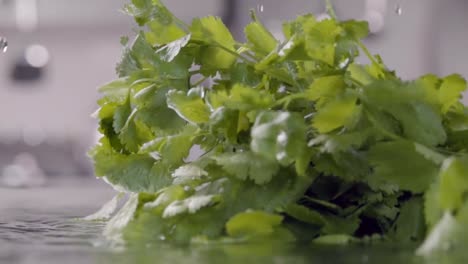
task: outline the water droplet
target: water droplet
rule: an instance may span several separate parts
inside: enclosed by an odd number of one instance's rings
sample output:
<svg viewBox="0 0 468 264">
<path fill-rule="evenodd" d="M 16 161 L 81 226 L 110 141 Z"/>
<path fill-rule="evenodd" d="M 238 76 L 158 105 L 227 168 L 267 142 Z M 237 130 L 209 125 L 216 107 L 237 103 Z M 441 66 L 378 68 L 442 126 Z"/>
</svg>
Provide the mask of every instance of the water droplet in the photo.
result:
<svg viewBox="0 0 468 264">
<path fill-rule="evenodd" d="M 401 5 L 399 4 L 397 4 L 395 11 L 396 14 L 400 16 L 401 14 L 402 16 L 403 11 Z"/>
<path fill-rule="evenodd" d="M 283 85 L 281 85 L 278 89 L 278 91 L 276 92 L 281 93 L 286 93 L 287 92 L 287 88 Z"/>
<path fill-rule="evenodd" d="M 316 21 L 321 21 L 331 19 L 330 15 L 327 13 L 326 12 L 318 14 L 316 18 L 318 20 Z"/>
<path fill-rule="evenodd" d="M 287 154 L 285 151 L 283 151 L 276 154 L 276 156 L 277 160 L 280 161 L 281 161 L 287 158 L 288 155 Z"/>
<path fill-rule="evenodd" d="M 164 235 L 160 235 L 162 236 L 159 236 L 159 239 L 162 241 L 166 240 L 166 237 Z"/>
<path fill-rule="evenodd" d="M 286 146 L 288 142 L 288 136 L 286 132 L 284 131 L 282 131 L 277 137 L 277 142 L 279 145 Z"/>
<path fill-rule="evenodd" d="M 263 11 L 264 13 L 264 5 L 263 4 L 259 4 L 257 7 L 258 12 L 262 13 Z"/>
<path fill-rule="evenodd" d="M 6 39 L 2 37 L 0 37 L 0 49 L 3 53 L 7 52 L 8 47 L 8 43 Z"/>
<path fill-rule="evenodd" d="M 304 115 L 304 119 L 307 119 L 305 120 L 310 119 L 314 116 L 314 113 L 310 113 L 312 114 L 309 114 L 305 116 Z"/>
<path fill-rule="evenodd" d="M 341 61 L 339 65 L 340 69 L 342 69 L 349 65 L 350 59 L 348 58 L 344 59 L 346 60 Z"/>
</svg>

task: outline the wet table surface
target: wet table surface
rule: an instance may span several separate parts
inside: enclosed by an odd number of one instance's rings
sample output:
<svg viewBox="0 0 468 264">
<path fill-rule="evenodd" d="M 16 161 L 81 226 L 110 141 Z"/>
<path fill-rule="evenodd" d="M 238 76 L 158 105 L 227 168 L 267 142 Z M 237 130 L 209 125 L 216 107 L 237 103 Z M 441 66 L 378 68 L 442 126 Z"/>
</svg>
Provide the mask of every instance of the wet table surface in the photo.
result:
<svg viewBox="0 0 468 264">
<path fill-rule="evenodd" d="M 94 263 L 93 257 L 100 251 L 93 245 L 100 236 L 103 224 L 80 221 L 75 220 L 94 212 L 106 201 L 112 198 L 115 192 L 101 182 L 91 178 L 81 178 L 72 180 L 62 181 L 43 187 L 15 189 L 0 187 L 0 263 Z"/>
<path fill-rule="evenodd" d="M 96 246 L 101 239 L 103 223 L 80 221 L 76 219 L 94 213 L 104 203 L 113 197 L 114 191 L 102 183 L 93 179 L 79 179 L 77 180 L 61 182 L 50 186 L 30 189 L 12 189 L 0 188 L 0 263 L 20 264 L 66 263 L 220 263 L 366 263 L 455 263 L 451 261 L 422 260 L 413 257 L 412 250 L 398 248 L 398 246 L 373 247 L 355 246 L 331 247 L 319 248 L 308 245 L 261 244 L 253 245 L 232 244 L 228 245 L 205 245 L 177 246 L 166 243 L 142 246 L 130 249 L 113 249 Z"/>
</svg>

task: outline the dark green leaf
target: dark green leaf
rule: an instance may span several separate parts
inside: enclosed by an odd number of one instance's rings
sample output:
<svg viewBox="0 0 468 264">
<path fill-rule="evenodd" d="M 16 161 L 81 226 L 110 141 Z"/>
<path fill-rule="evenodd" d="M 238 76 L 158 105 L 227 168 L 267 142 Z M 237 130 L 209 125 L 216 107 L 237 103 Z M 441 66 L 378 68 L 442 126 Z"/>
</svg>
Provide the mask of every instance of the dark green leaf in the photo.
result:
<svg viewBox="0 0 468 264">
<path fill-rule="evenodd" d="M 395 234 L 393 238 L 399 241 L 403 242 L 420 241 L 424 239 L 426 230 L 425 225 L 423 209 L 423 199 L 420 197 L 414 197 L 402 205 L 399 216 L 395 224 Z"/>
<path fill-rule="evenodd" d="M 436 179 L 438 168 L 434 163 L 427 159 L 417 152 L 414 145 L 406 141 L 396 141 L 377 144 L 369 150 L 369 159 L 374 168 L 374 172 L 368 179 L 371 185 L 377 188 L 381 184 L 385 183 L 394 184 L 401 187 L 401 189 L 419 193 L 426 191 L 432 182 Z"/>
<path fill-rule="evenodd" d="M 277 163 L 260 156 L 254 154 L 250 152 L 238 152 L 240 153 L 223 154 L 218 156 L 214 158 L 218 164 L 222 166 L 225 171 L 241 180 L 246 180 L 248 176 L 252 180 L 257 184 L 264 184 L 270 182 L 272 178 L 278 171 L 279 167 Z"/>
</svg>

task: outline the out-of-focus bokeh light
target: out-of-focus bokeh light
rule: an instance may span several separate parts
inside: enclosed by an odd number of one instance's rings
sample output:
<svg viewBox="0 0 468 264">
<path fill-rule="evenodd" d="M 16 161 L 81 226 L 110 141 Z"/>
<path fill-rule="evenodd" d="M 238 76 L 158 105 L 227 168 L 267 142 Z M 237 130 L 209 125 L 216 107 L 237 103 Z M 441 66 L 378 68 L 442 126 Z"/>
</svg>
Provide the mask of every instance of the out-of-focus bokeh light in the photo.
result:
<svg viewBox="0 0 468 264">
<path fill-rule="evenodd" d="M 49 61 L 50 56 L 48 51 L 47 48 L 41 45 L 37 44 L 33 44 L 33 45 L 28 46 L 25 51 L 25 58 L 26 60 L 31 66 L 39 68 L 46 66 Z"/>
<path fill-rule="evenodd" d="M 370 10 L 366 12 L 364 19 L 367 21 L 368 21 L 369 25 L 370 32 L 374 34 L 378 33 L 382 31 L 385 25 L 384 14 L 374 10 Z"/>
</svg>

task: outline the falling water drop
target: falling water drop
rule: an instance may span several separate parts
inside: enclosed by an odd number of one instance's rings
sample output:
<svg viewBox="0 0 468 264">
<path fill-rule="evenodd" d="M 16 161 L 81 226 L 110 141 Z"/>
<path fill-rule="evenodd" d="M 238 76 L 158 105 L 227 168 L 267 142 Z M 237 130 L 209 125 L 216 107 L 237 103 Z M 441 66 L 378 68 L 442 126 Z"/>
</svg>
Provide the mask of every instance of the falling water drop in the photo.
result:
<svg viewBox="0 0 468 264">
<path fill-rule="evenodd" d="M 264 11 L 264 5 L 263 4 L 259 4 L 257 7 L 258 12 L 263 13 Z"/>
<path fill-rule="evenodd" d="M 2 37 L 0 37 L 0 49 L 3 53 L 7 52 L 8 47 L 8 43 L 6 39 Z"/>
<path fill-rule="evenodd" d="M 395 13 L 400 16 L 400 14 L 401 16 L 403 12 L 402 8 L 400 4 L 397 4 L 396 8 L 395 9 Z"/>
</svg>

